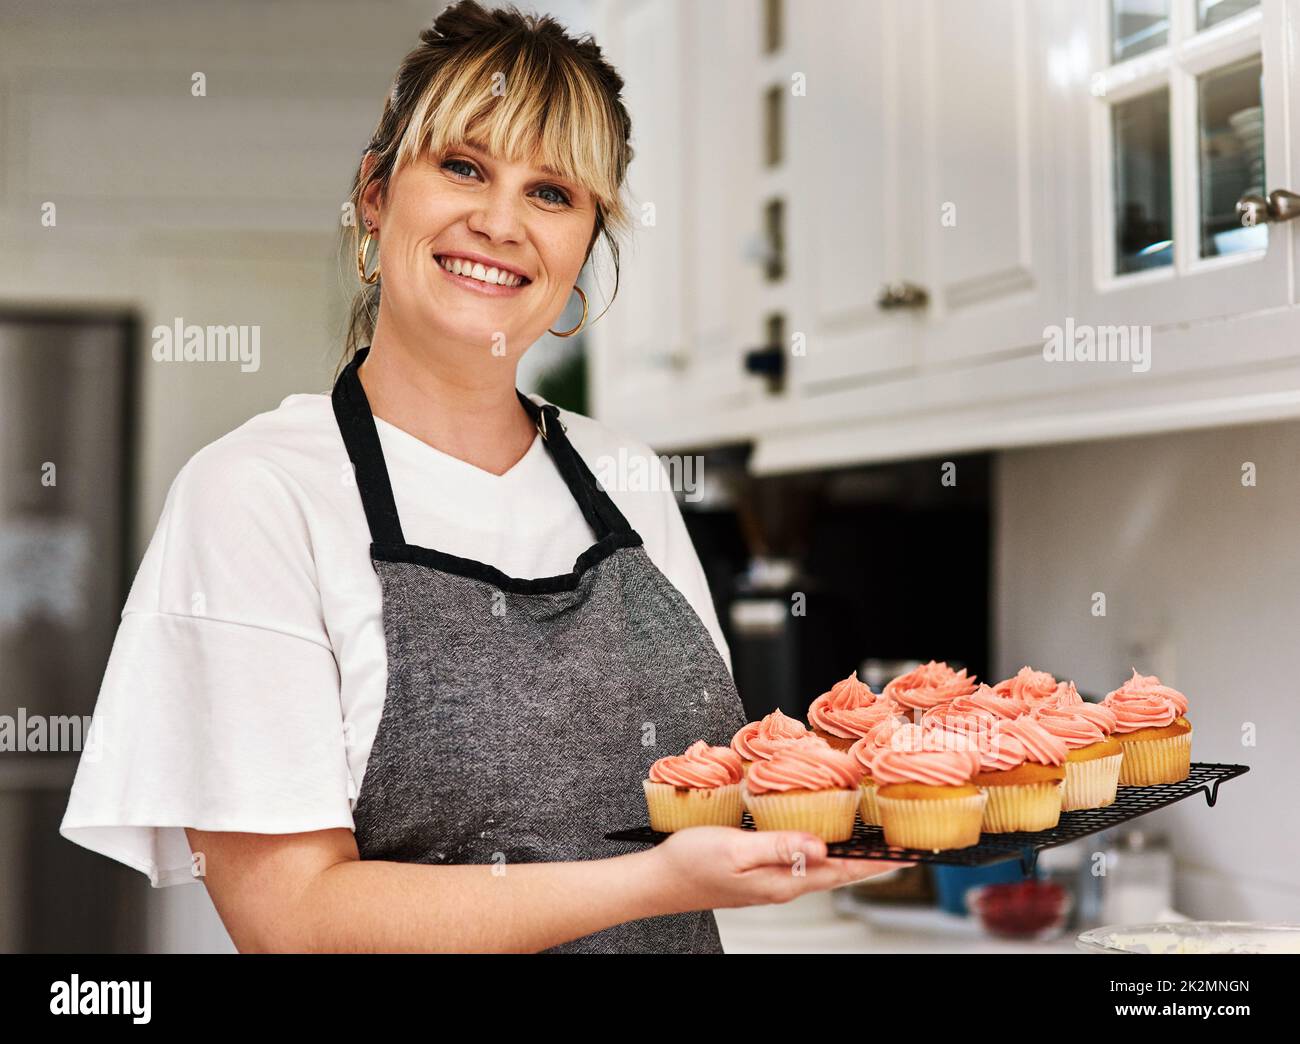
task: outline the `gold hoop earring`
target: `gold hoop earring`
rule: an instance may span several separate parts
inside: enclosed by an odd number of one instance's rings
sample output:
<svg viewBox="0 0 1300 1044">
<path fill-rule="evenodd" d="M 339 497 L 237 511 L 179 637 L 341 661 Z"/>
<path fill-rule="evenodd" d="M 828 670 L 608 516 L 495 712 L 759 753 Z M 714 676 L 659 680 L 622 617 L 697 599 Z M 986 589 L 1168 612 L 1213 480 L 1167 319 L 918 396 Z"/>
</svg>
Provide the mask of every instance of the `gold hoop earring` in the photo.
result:
<svg viewBox="0 0 1300 1044">
<path fill-rule="evenodd" d="M 359 247 L 357 257 L 357 266 L 359 278 L 363 284 L 372 285 L 380 278 L 380 268 L 377 263 L 374 270 L 368 278 L 365 271 L 367 250 L 373 237 L 371 232 L 368 230 Z"/>
<path fill-rule="evenodd" d="M 573 336 L 581 330 L 587 321 L 588 313 L 588 301 L 584 291 L 580 287 L 575 284 L 574 288 L 581 298 L 583 311 L 582 318 L 577 326 L 566 332 L 558 332 L 548 329 L 548 332 L 557 337 L 566 338 Z"/>
</svg>

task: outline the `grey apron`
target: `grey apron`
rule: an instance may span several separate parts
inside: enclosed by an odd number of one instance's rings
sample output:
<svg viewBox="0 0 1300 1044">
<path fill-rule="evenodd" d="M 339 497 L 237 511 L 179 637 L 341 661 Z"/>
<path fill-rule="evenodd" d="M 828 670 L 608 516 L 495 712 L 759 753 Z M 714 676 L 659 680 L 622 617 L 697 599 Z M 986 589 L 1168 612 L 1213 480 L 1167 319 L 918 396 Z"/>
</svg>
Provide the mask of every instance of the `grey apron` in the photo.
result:
<svg viewBox="0 0 1300 1044">
<path fill-rule="evenodd" d="M 517 394 L 596 538 L 566 575 L 517 580 L 486 564 L 405 543 L 372 413 L 357 372 L 369 349 L 363 347 L 340 375 L 331 394 L 334 412 L 355 473 L 372 540 L 369 553 L 381 584 L 388 676 L 385 704 L 353 813 L 361 858 L 432 864 L 481 864 L 508 875 L 512 863 L 599 859 L 638 850 L 639 845 L 606 841 L 604 833 L 647 822 L 642 785 L 651 763 L 700 739 L 724 746 L 746 720 L 734 683 L 708 632 L 685 598 L 650 560 L 641 540 L 567 439 L 556 409 Z M 547 952 L 723 952 L 711 910 L 637 919 L 564 943 Z"/>
</svg>

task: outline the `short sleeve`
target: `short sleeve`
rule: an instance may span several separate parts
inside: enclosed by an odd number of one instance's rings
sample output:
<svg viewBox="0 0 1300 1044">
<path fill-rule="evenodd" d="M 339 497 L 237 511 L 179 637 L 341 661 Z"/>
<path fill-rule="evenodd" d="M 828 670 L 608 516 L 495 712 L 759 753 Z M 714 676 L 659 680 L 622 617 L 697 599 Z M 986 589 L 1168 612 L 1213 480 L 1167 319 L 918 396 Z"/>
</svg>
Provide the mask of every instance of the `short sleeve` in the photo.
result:
<svg viewBox="0 0 1300 1044">
<path fill-rule="evenodd" d="M 138 869 L 156 886 L 195 880 L 185 827 L 219 831 L 284 833 L 353 826 L 337 663 L 324 623 L 311 544 L 306 497 L 289 473 L 254 447 L 230 442 L 229 435 L 194 455 L 174 481 L 122 614 L 61 828 L 63 837 Z"/>
</svg>

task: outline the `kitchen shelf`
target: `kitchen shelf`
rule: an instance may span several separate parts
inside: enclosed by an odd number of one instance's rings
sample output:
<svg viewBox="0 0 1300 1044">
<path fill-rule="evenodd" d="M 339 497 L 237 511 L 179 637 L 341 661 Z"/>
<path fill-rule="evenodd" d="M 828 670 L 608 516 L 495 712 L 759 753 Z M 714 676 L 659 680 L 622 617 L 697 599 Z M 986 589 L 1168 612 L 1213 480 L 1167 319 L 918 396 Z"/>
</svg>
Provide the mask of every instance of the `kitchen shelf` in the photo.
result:
<svg viewBox="0 0 1300 1044">
<path fill-rule="evenodd" d="M 1103 808 L 1061 813 L 1059 824 L 1050 830 L 982 835 L 979 845 L 935 852 L 886 846 L 881 829 L 856 822 L 853 836 L 848 841 L 828 843 L 830 856 L 965 866 L 985 866 L 1017 858 L 1026 874 L 1033 872 L 1039 852 L 1114 827 L 1202 792 L 1209 806 L 1216 804 L 1220 784 L 1250 771 L 1248 766 L 1211 763 L 1192 763 L 1188 779 L 1177 783 L 1138 787 L 1120 787 L 1114 804 Z M 606 840 L 637 843 L 656 844 L 670 836 L 646 827 L 607 832 Z M 742 828 L 754 829 L 752 820 L 746 811 Z"/>
</svg>

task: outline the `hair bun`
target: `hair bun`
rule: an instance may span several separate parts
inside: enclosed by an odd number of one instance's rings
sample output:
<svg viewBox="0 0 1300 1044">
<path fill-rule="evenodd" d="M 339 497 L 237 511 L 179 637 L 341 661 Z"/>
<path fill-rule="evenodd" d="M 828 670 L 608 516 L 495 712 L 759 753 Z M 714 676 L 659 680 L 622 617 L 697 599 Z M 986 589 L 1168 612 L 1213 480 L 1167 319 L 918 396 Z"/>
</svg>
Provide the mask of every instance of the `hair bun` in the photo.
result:
<svg viewBox="0 0 1300 1044">
<path fill-rule="evenodd" d="M 420 36 L 423 43 L 433 43 L 440 39 L 450 41 L 461 41 L 473 38 L 483 33 L 507 28 L 507 23 L 492 10 L 484 8 L 477 0 L 459 0 L 443 10 L 435 19 L 431 27 L 421 32 Z"/>
</svg>

